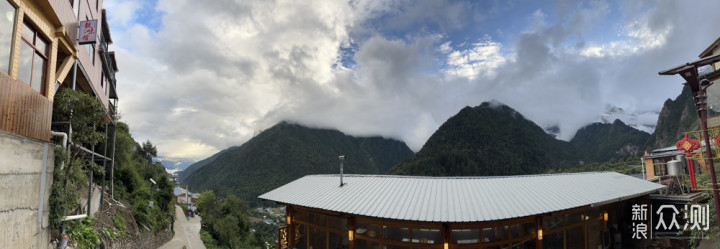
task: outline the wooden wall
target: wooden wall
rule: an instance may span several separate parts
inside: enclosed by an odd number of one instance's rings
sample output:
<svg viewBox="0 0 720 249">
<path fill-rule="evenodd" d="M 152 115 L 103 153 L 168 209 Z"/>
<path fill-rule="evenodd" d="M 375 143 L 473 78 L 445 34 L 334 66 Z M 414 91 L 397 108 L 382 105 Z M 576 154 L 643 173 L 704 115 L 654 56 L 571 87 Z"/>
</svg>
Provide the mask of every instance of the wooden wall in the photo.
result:
<svg viewBox="0 0 720 249">
<path fill-rule="evenodd" d="M 0 73 L 0 129 L 28 137 L 45 141 L 49 141 L 50 135 L 52 112 L 52 102 L 44 96 L 23 83 L 12 79 L 4 73 Z"/>
</svg>

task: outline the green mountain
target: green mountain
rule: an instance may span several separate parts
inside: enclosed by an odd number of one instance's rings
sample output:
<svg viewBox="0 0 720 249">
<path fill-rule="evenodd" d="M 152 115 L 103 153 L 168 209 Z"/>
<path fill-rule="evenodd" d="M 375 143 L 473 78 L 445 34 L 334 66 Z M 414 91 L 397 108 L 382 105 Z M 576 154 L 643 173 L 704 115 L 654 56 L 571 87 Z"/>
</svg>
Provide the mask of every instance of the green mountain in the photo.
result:
<svg viewBox="0 0 720 249">
<path fill-rule="evenodd" d="M 412 156 L 413 152 L 403 142 L 379 137 L 354 137 L 346 135 L 337 130 L 308 128 L 300 125 L 282 122 L 261 133 L 242 145 L 222 153 L 188 176 L 184 181 L 195 191 L 217 189 L 221 195 L 232 193 L 252 203 L 258 201 L 257 196 L 303 176 L 310 174 L 339 174 L 339 155 L 345 155 L 344 172 L 351 174 L 379 174 L 385 172 L 394 165 Z"/>
<path fill-rule="evenodd" d="M 178 173 L 178 177 L 180 182 L 184 182 L 185 179 L 189 176 L 196 171 L 214 160 L 219 156 L 224 153 L 235 148 L 236 148 L 236 146 L 232 146 L 217 153 L 207 158 L 197 162 L 189 166 L 184 170 Z"/>
<path fill-rule="evenodd" d="M 622 158 L 630 156 L 637 156 L 643 153 L 642 149 L 650 135 L 647 133 L 628 126 L 620 120 L 616 120 L 611 124 L 595 123 L 582 128 L 578 131 L 570 142 L 578 150 L 585 160 L 593 162 L 599 162 L 608 160 L 612 158 Z"/>
<path fill-rule="evenodd" d="M 505 175 L 528 174 L 545 172 L 550 169 L 571 167 L 578 165 L 581 158 L 574 147 L 568 142 L 555 139 L 534 123 L 526 119 L 519 113 L 510 107 L 500 104 L 487 102 L 475 107 L 465 107 L 457 114 L 446 121 L 429 139 L 415 157 L 392 168 L 389 174 L 440 176 L 497 175 Z"/>
<path fill-rule="evenodd" d="M 660 148 L 672 146 L 684 136 L 684 132 L 696 130 L 700 130 L 699 119 L 690 88 L 686 86 L 681 93 L 675 100 L 667 99 L 659 115 L 657 124 L 655 129 L 645 144 L 645 149 L 649 151 Z"/>
</svg>

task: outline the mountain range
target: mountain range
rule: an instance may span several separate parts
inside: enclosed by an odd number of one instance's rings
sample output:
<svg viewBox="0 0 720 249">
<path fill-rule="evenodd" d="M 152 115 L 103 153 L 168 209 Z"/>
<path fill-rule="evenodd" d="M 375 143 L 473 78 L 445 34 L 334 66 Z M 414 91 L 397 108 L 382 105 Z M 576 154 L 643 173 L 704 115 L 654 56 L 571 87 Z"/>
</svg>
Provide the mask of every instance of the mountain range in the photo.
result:
<svg viewBox="0 0 720 249">
<path fill-rule="evenodd" d="M 542 173 L 552 169 L 559 169 L 579 166 L 586 162 L 594 162 L 640 154 L 641 150 L 649 134 L 630 127 L 618 120 L 611 124 L 595 123 L 580 130 L 570 142 L 557 139 L 510 107 L 496 103 L 487 102 L 475 107 L 465 107 L 457 114 L 446 121 L 428 140 L 416 156 L 396 166 L 390 170 L 389 174 L 443 176 L 488 175 L 509 175 Z"/>
<path fill-rule="evenodd" d="M 257 195 L 308 174 L 338 174 L 338 155 L 345 155 L 345 173 L 362 174 L 394 174 L 444 176 L 483 175 L 506 175 L 544 173 L 549 170 L 575 167 L 587 163 L 638 156 L 646 151 L 671 145 L 685 131 L 697 126 L 697 118 L 689 91 L 685 89 L 675 100 L 666 100 L 652 135 L 632 127 L 619 120 L 597 122 L 580 129 L 570 141 L 559 140 L 512 108 L 496 102 L 487 102 L 475 107 L 465 107 L 439 127 L 416 155 L 403 142 L 379 137 L 353 137 L 336 130 L 311 128 L 288 122 L 282 122 L 262 132 L 243 145 L 229 148 L 192 165 L 180 174 L 181 180 L 197 190 L 215 189 L 225 193 L 233 193 L 251 202 L 255 202 Z M 613 113 L 622 113 L 618 108 Z"/>
<path fill-rule="evenodd" d="M 195 190 L 218 190 L 221 195 L 232 193 L 252 203 L 257 201 L 256 196 L 308 174 L 338 174 L 340 162 L 338 156 L 344 155 L 344 172 L 358 174 L 382 174 L 395 164 L 413 156 L 413 152 L 401 141 L 379 137 L 353 137 L 336 130 L 311 128 L 287 122 L 281 122 L 259 134 L 240 146 L 229 149 L 189 167 L 193 172 L 186 176 L 182 182 L 188 184 Z"/>
</svg>

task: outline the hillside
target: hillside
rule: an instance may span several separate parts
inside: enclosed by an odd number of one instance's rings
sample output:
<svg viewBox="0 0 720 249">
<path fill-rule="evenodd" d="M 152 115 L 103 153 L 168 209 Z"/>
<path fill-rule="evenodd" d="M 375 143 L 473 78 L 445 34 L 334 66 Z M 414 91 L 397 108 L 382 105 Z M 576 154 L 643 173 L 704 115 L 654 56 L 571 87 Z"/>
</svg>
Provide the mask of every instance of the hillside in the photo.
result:
<svg viewBox="0 0 720 249">
<path fill-rule="evenodd" d="M 282 122 L 264 131 L 244 144 L 219 155 L 187 177 L 184 182 L 196 190 L 219 190 L 221 196 L 232 193 L 251 203 L 258 201 L 256 197 L 261 194 L 308 174 L 339 174 L 339 155 L 345 155 L 344 172 L 355 174 L 377 174 L 385 172 L 394 165 L 412 156 L 413 152 L 402 142 L 378 137 L 359 138 L 346 135 L 336 130 L 308 128 L 300 125 Z"/>
<path fill-rule="evenodd" d="M 582 128 L 578 131 L 570 142 L 581 154 L 586 161 L 596 162 L 605 161 L 614 158 L 623 158 L 629 156 L 637 156 L 642 153 L 642 149 L 650 134 L 631 127 L 619 120 L 615 120 L 612 124 L 595 123 Z"/>
<path fill-rule="evenodd" d="M 646 150 L 650 151 L 654 149 L 672 146 L 683 136 L 683 132 L 687 131 L 698 130 L 700 126 L 696 108 L 694 102 L 691 91 L 689 87 L 684 87 L 680 95 L 674 100 L 670 99 L 666 100 L 659 115 L 655 131 L 650 136 L 644 146 Z"/>
<path fill-rule="evenodd" d="M 178 173 L 178 177 L 180 182 L 184 182 L 185 179 L 189 176 L 196 171 L 214 160 L 220 155 L 226 152 L 235 148 L 236 148 L 236 146 L 232 146 L 217 153 L 205 159 L 199 161 L 189 166 L 184 170 Z"/>
<path fill-rule="evenodd" d="M 497 103 L 486 103 L 476 107 L 465 107 L 457 114 L 446 121 L 429 139 L 415 157 L 392 168 L 389 174 L 445 176 L 490 175 L 510 175 L 539 173 L 555 168 L 563 168 L 577 165 L 581 159 L 576 150 L 570 143 L 555 139 L 534 123 L 526 119 L 519 113 L 510 107 Z"/>
</svg>

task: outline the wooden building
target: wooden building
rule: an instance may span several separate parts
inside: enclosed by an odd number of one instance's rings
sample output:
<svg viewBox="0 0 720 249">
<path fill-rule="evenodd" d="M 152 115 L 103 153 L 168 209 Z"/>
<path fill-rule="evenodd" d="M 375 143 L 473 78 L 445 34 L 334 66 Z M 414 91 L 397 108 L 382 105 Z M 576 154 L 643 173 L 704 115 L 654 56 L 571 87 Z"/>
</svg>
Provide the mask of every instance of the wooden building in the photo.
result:
<svg viewBox="0 0 720 249">
<path fill-rule="evenodd" d="M 0 198 L 6 201 L 0 203 L 0 223 L 7 225 L 0 229 L 0 248 L 46 248 L 49 241 L 48 217 L 49 209 L 48 200 L 52 183 L 54 155 L 52 135 L 65 136 L 65 141 L 72 141 L 72 135 L 67 120 L 55 124 L 52 119 L 54 95 L 62 88 L 70 88 L 86 92 L 101 101 L 106 108 L 108 125 L 113 127 L 117 100 L 114 74 L 118 71 L 113 53 L 107 48 L 111 41 L 106 14 L 102 7 L 103 0 L 0 0 L 0 100 L 0 182 L 4 183 L 0 191 Z M 97 30 L 91 30 L 94 35 L 87 38 L 97 38 L 94 43 L 80 44 L 77 40 L 81 21 L 97 20 Z M 101 166 L 113 161 L 107 153 L 99 153 L 105 148 L 85 148 Z"/>
<path fill-rule="evenodd" d="M 295 248 L 301 249 L 336 248 L 364 249 L 369 248 L 401 249 L 410 248 L 593 248 L 607 248 L 617 241 L 610 233 L 610 227 L 616 227 L 621 220 L 629 220 L 630 205 L 648 201 L 644 198 L 664 186 L 614 172 L 494 177 L 435 177 L 356 175 L 344 175 L 342 185 L 339 175 L 312 175 L 301 178 L 262 195 L 258 198 L 286 205 L 286 226 L 279 229 L 278 249 Z"/>
</svg>

